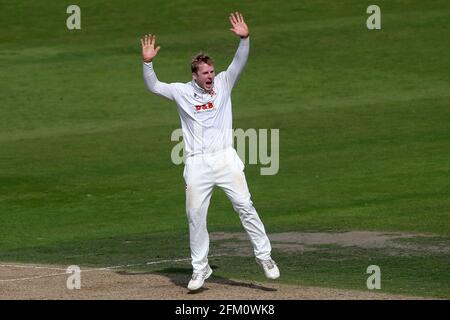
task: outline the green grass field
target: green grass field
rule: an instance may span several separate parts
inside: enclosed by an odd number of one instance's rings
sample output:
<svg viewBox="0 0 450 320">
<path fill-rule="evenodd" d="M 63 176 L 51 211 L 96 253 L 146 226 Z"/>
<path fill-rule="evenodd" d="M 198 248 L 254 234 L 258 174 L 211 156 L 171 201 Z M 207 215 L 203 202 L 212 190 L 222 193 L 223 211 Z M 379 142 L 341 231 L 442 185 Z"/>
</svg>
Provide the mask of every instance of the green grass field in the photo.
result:
<svg viewBox="0 0 450 320">
<path fill-rule="evenodd" d="M 251 52 L 248 64 L 232 96 L 235 128 L 280 128 L 280 170 L 276 176 L 260 176 L 260 165 L 247 165 L 246 172 L 253 201 L 269 233 L 292 231 L 396 231 L 439 236 L 440 241 L 450 248 L 450 26 L 450 2 L 446 1 L 377 1 L 382 13 L 382 30 L 367 30 L 366 25 L 368 1 L 225 1 L 219 2 L 185 1 L 76 1 L 82 11 L 81 30 L 68 31 L 66 25 L 68 3 L 57 1 L 0 1 L 0 261 L 33 262 L 105 266 L 113 264 L 138 263 L 160 258 L 187 257 L 189 253 L 182 167 L 173 165 L 170 158 L 172 130 L 181 127 L 175 105 L 147 92 L 143 84 L 139 37 L 146 33 L 156 33 L 161 50 L 154 64 L 161 81 L 190 81 L 189 61 L 192 55 L 203 49 L 215 58 L 217 70 L 223 70 L 231 60 L 239 40 L 228 30 L 228 12 L 241 10 L 251 30 Z M 381 250 L 333 247 L 301 254 L 274 253 L 283 275 L 280 281 L 285 283 L 366 290 L 366 266 L 379 263 L 383 271 L 383 292 L 450 298 L 450 254 L 444 252 L 395 256 Z M 242 231 L 238 218 L 221 189 L 214 192 L 208 219 L 210 231 Z M 216 276 L 265 281 L 252 257 L 235 257 L 219 261 Z"/>
</svg>

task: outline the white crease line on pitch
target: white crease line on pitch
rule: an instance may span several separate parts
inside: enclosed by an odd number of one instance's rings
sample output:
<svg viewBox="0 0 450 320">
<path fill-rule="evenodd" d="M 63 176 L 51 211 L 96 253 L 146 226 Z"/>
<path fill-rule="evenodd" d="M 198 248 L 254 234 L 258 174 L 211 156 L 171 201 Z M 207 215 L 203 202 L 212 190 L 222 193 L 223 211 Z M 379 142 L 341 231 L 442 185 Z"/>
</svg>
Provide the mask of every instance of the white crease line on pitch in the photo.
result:
<svg viewBox="0 0 450 320">
<path fill-rule="evenodd" d="M 51 277 L 59 276 L 63 275 L 67 275 L 66 271 L 65 273 L 51 274 L 39 276 L 28 277 L 24 278 L 8 279 L 1 279 L 0 282 L 12 282 L 17 281 L 32 280 L 44 278 Z"/>
<path fill-rule="evenodd" d="M 15 268 L 21 268 L 38 269 L 44 269 L 53 270 L 64 271 L 67 269 L 52 267 L 41 266 L 33 265 L 24 265 L 6 264 L 2 264 L 0 267 Z"/>
<path fill-rule="evenodd" d="M 68 272 L 65 269 L 39 266 L 27 265 L 0 265 L 0 267 L 20 268 L 41 269 L 58 270 L 62 271 L 63 270 L 67 272 L 59 273 L 38 276 L 26 277 L 22 278 L 10 279 L 0 279 L 0 282 L 8 282 L 19 281 L 32 280 L 44 278 L 48 277 L 52 277 L 71 274 L 73 272 Z M 162 264 L 160 263 L 175 262 L 190 261 L 190 258 L 181 258 L 177 259 L 173 259 L 154 261 L 137 264 L 133 264 L 121 265 L 106 267 L 89 269 L 81 270 L 80 268 L 80 273 L 83 272 L 106 271 L 110 271 L 114 269 L 139 266 L 147 265 Z M 213 258 L 217 257 L 226 256 L 226 254 L 219 255 L 212 255 L 207 258 Z"/>
</svg>

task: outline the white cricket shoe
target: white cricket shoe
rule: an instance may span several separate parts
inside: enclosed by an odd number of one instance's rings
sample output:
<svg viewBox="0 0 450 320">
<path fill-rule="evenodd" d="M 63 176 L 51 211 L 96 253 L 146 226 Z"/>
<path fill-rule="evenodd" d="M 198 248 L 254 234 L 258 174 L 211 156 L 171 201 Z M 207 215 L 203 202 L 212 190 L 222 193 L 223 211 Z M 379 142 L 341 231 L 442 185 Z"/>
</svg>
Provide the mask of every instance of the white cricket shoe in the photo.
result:
<svg viewBox="0 0 450 320">
<path fill-rule="evenodd" d="M 280 277 L 280 272 L 274 260 L 270 259 L 266 260 L 261 260 L 257 258 L 256 259 L 257 263 L 262 266 L 265 276 L 269 279 L 276 279 Z"/>
<path fill-rule="evenodd" d="M 205 280 L 209 278 L 213 272 L 209 265 L 207 265 L 204 269 L 199 271 L 195 271 L 192 275 L 192 277 L 188 285 L 188 290 L 192 291 L 200 289 L 203 285 Z"/>
</svg>

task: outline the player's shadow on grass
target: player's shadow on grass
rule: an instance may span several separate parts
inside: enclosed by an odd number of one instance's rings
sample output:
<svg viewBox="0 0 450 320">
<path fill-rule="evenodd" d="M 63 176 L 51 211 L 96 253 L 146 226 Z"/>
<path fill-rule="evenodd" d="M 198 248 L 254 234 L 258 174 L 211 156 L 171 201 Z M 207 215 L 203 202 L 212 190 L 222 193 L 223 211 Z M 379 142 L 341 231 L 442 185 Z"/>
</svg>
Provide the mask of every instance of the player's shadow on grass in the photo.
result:
<svg viewBox="0 0 450 320">
<path fill-rule="evenodd" d="M 192 268 L 174 268 L 172 267 L 150 272 L 138 273 L 132 273 L 124 271 L 118 273 L 122 275 L 131 275 L 156 274 L 168 277 L 173 284 L 181 287 L 186 288 L 188 282 L 189 282 L 192 271 Z M 277 291 L 277 289 L 261 285 L 233 280 L 224 277 L 218 276 L 214 274 L 208 279 L 206 283 L 213 283 L 232 286 L 250 288 L 250 289 L 266 291 Z M 206 286 L 197 291 L 189 292 L 189 294 L 195 294 L 203 292 L 209 290 Z M 212 265 L 211 267 L 213 270 L 217 269 L 217 266 Z"/>
</svg>

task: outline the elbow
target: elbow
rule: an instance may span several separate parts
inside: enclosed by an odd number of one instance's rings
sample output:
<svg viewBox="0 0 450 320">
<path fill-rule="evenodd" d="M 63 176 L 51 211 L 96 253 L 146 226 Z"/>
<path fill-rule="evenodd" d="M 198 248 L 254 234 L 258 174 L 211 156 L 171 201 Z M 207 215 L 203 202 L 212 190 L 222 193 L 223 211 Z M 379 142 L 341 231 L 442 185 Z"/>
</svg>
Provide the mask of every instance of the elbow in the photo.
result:
<svg viewBox="0 0 450 320">
<path fill-rule="evenodd" d="M 146 82 L 145 83 L 145 88 L 149 91 L 153 93 L 154 93 L 155 89 L 154 86 L 153 86 L 150 84 Z"/>
<path fill-rule="evenodd" d="M 152 80 L 145 77 L 144 76 L 144 81 L 146 89 L 151 92 L 153 93 L 157 93 L 157 84 L 153 81 Z"/>
<path fill-rule="evenodd" d="M 164 96 L 163 93 L 163 91 L 161 87 L 158 83 L 146 83 L 146 87 L 148 91 L 156 95 L 160 96 Z"/>
<path fill-rule="evenodd" d="M 154 92 L 155 90 L 155 86 L 150 83 L 146 82 L 145 85 L 146 89 L 151 92 Z"/>
</svg>

